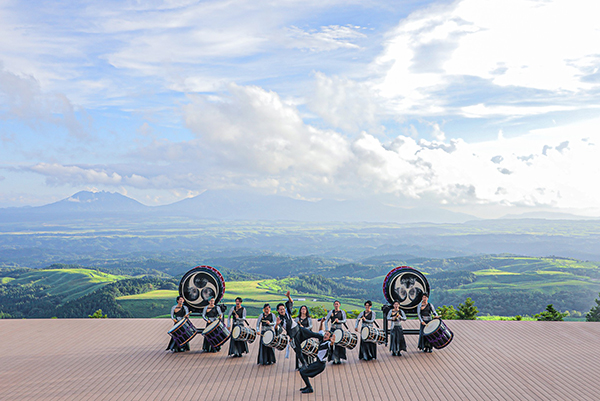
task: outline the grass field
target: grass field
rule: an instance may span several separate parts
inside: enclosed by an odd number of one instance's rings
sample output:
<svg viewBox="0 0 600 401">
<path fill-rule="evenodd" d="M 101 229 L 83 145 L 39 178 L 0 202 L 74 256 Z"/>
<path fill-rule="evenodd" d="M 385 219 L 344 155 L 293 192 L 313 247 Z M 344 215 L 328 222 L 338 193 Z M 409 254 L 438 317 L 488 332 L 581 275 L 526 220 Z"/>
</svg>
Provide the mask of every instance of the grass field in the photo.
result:
<svg viewBox="0 0 600 401">
<path fill-rule="evenodd" d="M 64 303 L 78 298 L 96 290 L 109 283 L 119 280 L 127 278 L 126 276 L 114 275 L 101 272 L 95 270 L 80 268 L 82 269 L 43 269 L 26 272 L 16 278 L 8 277 L 2 277 L 2 284 L 10 282 L 11 285 L 24 285 L 37 283 L 45 286 L 49 295 L 61 296 Z"/>
<path fill-rule="evenodd" d="M 244 301 L 244 305 L 247 309 L 248 317 L 257 317 L 260 313 L 264 304 L 269 302 L 273 310 L 279 302 L 285 302 L 285 290 L 282 289 L 277 280 L 261 280 L 257 281 L 243 281 L 227 282 L 225 293 L 222 303 L 232 306 L 236 297 L 241 297 Z M 151 317 L 164 316 L 169 313 L 174 303 L 179 291 L 155 290 L 150 292 L 117 298 L 117 302 L 136 317 Z M 312 294 L 292 294 L 296 306 L 307 305 L 308 307 L 321 306 L 328 310 L 332 308 L 333 300 L 338 299 L 342 304 L 342 308 L 347 311 L 363 309 L 363 300 L 344 298 L 336 298 Z M 374 303 L 373 308 L 376 312 L 381 310 L 381 304 Z"/>
</svg>

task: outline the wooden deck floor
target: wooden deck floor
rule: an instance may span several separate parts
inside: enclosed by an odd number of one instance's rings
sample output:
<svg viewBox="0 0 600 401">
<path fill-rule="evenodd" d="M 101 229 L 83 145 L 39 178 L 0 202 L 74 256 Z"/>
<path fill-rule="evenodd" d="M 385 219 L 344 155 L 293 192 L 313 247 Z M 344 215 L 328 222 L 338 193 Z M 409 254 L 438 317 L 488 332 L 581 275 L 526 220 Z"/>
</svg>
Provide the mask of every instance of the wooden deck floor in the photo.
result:
<svg viewBox="0 0 600 401">
<path fill-rule="evenodd" d="M 315 393 L 308 395 L 298 392 L 303 385 L 292 358 L 284 360 L 284 352 L 276 351 L 277 365 L 256 366 L 258 343 L 252 344 L 250 354 L 236 359 L 227 358 L 226 348 L 217 354 L 201 354 L 202 337 L 198 335 L 191 343 L 192 352 L 173 354 L 164 350 L 170 337 L 165 333 L 172 326 L 169 320 L 145 319 L 76 319 L 72 320 L 0 320 L 0 400 L 11 400 L 284 400 L 577 400 L 600 400 L 600 323 L 447 321 L 456 338 L 447 348 L 424 354 L 416 351 L 417 336 L 406 336 L 410 352 L 401 357 L 393 357 L 380 345 L 376 361 L 364 362 L 358 360 L 357 348 L 349 353 L 346 364 L 327 367 L 313 382 Z M 408 321 L 407 326 L 416 326 L 416 322 Z"/>
</svg>

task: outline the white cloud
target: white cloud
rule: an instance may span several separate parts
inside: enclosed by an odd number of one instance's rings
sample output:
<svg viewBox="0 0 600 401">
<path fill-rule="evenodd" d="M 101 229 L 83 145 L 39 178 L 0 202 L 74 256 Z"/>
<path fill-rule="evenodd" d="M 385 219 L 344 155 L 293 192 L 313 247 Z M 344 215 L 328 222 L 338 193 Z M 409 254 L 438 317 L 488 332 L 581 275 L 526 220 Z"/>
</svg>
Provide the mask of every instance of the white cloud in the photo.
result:
<svg viewBox="0 0 600 401">
<path fill-rule="evenodd" d="M 384 74 L 379 87 L 383 96 L 395 101 L 397 112 L 424 115 L 433 115 L 454 110 L 447 105 L 447 98 L 455 94 L 443 90 L 457 91 L 452 85 L 462 85 L 461 92 L 469 87 L 463 77 L 467 76 L 479 79 L 473 86 L 488 82 L 491 96 L 494 86 L 496 91 L 519 88 L 528 90 L 519 92 L 519 102 L 534 101 L 541 103 L 533 107 L 516 106 L 514 97 L 508 99 L 494 98 L 495 105 L 466 104 L 461 114 L 470 117 L 497 115 L 522 115 L 569 109 L 555 103 L 579 103 L 579 96 L 598 86 L 597 70 L 600 65 L 600 31 L 597 24 L 598 3 L 593 0 L 570 1 L 566 0 L 545 1 L 527 0 L 491 0 L 484 3 L 477 0 L 462 0 L 448 6 L 438 6 L 416 12 L 403 21 L 395 31 L 391 33 L 385 51 L 376 61 L 374 68 Z M 551 104 L 547 104 L 549 93 L 541 97 L 537 91 L 553 92 Z"/>
<path fill-rule="evenodd" d="M 321 27 L 319 31 L 314 30 L 306 31 L 294 26 L 287 28 L 287 34 L 285 39 L 285 43 L 288 47 L 292 47 L 302 49 L 308 49 L 312 51 L 327 51 L 342 48 L 358 49 L 361 47 L 353 42 L 357 40 L 365 38 L 366 35 L 359 31 L 360 27 L 350 26 L 345 26 L 332 25 Z"/>
</svg>

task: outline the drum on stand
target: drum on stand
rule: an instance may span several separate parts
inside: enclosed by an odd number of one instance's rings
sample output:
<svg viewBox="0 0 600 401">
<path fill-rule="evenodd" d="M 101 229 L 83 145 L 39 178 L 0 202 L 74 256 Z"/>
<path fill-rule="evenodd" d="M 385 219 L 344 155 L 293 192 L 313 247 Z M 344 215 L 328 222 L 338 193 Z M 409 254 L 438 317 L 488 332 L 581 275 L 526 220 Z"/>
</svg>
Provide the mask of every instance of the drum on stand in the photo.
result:
<svg viewBox="0 0 600 401">
<path fill-rule="evenodd" d="M 351 350 L 355 348 L 358 342 L 358 337 L 356 334 L 349 331 L 345 331 L 341 329 L 336 329 L 333 333 L 335 337 L 335 345 L 343 347 Z"/>
<path fill-rule="evenodd" d="M 289 341 L 287 335 L 283 334 L 276 336 L 274 331 L 268 329 L 263 335 L 263 342 L 266 346 L 280 350 L 284 350 L 286 348 Z"/>
<path fill-rule="evenodd" d="M 370 327 L 366 326 L 361 329 L 361 337 L 363 341 L 375 343 L 379 345 L 385 344 L 386 340 L 385 332 L 375 327 Z"/>
<path fill-rule="evenodd" d="M 187 316 L 174 325 L 168 332 L 168 333 L 173 339 L 176 344 L 180 347 L 184 345 L 192 339 L 197 333 L 195 326 L 194 326 Z"/>
<path fill-rule="evenodd" d="M 319 343 L 320 342 L 316 339 L 314 338 L 310 338 L 302 342 L 301 347 L 302 353 L 308 356 L 316 357 L 318 353 Z"/>
<path fill-rule="evenodd" d="M 257 336 L 256 330 L 250 327 L 247 327 L 239 325 L 232 328 L 232 339 L 236 341 L 242 341 L 250 343 L 254 342 Z"/>
<path fill-rule="evenodd" d="M 454 336 L 453 333 L 441 319 L 437 318 L 438 319 L 433 319 L 427 324 L 423 330 L 423 336 L 434 348 L 439 349 L 446 347 L 452 340 Z"/>
<path fill-rule="evenodd" d="M 225 342 L 226 342 L 230 335 L 229 331 L 223 324 L 220 320 L 216 320 L 205 327 L 202 333 L 207 341 L 211 346 L 215 348 L 221 346 Z"/>
</svg>

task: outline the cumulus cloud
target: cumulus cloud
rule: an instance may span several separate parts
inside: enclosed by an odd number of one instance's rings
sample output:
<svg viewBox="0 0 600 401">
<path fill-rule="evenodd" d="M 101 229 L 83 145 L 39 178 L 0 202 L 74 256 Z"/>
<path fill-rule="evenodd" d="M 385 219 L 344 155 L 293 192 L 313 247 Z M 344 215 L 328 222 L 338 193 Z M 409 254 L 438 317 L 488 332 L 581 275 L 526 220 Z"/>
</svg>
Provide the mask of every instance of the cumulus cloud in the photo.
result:
<svg viewBox="0 0 600 401">
<path fill-rule="evenodd" d="M 525 0 L 489 0 L 483 7 L 478 0 L 462 0 L 449 5 L 439 5 L 415 12 L 401 22 L 397 29 L 391 33 L 385 50 L 372 66 L 384 75 L 379 87 L 383 96 L 395 100 L 397 112 L 425 115 L 457 112 L 469 117 L 530 115 L 570 109 L 576 104 L 581 107 L 579 95 L 586 94 L 592 95 L 599 82 L 596 78 L 599 65 L 600 37 L 596 19 L 597 3 L 593 0 L 572 1 L 565 0 L 545 1 Z M 473 100 L 471 93 L 483 85 L 487 85 L 487 99 L 485 92 Z M 514 92 L 519 89 L 520 104 L 515 105 Z M 534 101 L 538 104 L 526 105 L 525 101 Z M 457 85 L 464 94 L 456 93 Z M 451 88 L 452 98 L 446 90 Z"/>
</svg>

